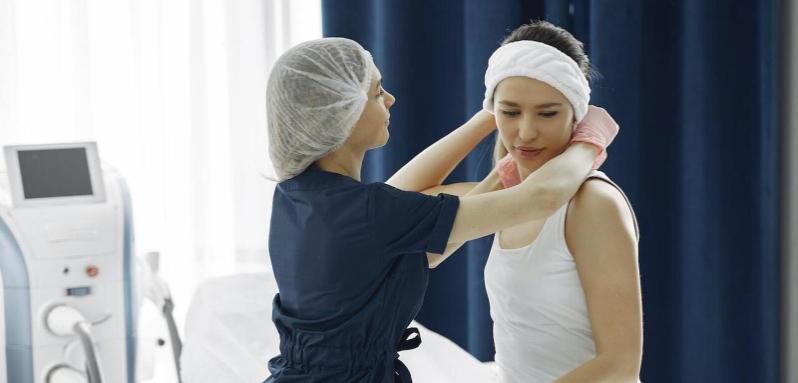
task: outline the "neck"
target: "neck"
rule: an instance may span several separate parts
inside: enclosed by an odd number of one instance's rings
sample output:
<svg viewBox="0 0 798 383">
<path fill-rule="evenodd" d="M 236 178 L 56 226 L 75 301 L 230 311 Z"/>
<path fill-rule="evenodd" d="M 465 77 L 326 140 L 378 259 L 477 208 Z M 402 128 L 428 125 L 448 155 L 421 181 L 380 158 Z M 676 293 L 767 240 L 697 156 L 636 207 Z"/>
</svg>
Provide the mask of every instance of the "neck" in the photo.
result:
<svg viewBox="0 0 798 383">
<path fill-rule="evenodd" d="M 361 182 L 361 170 L 365 152 L 357 151 L 352 151 L 344 146 L 320 159 L 313 163 L 317 168 L 324 171 L 336 173 L 344 175 Z"/>
</svg>

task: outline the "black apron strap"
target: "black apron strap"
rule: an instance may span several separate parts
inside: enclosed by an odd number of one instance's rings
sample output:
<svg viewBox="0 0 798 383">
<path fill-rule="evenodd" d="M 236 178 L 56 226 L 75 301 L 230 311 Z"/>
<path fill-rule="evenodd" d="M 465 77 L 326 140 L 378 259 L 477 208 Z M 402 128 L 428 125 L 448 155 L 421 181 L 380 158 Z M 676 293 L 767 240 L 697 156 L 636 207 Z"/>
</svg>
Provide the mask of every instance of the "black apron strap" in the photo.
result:
<svg viewBox="0 0 798 383">
<path fill-rule="evenodd" d="M 420 331 L 416 328 L 408 328 L 403 333 L 397 348 L 397 352 L 395 361 L 394 374 L 396 383 L 412 383 L 412 378 L 408 369 L 404 363 L 400 361 L 398 352 L 417 348 L 421 343 Z"/>
</svg>

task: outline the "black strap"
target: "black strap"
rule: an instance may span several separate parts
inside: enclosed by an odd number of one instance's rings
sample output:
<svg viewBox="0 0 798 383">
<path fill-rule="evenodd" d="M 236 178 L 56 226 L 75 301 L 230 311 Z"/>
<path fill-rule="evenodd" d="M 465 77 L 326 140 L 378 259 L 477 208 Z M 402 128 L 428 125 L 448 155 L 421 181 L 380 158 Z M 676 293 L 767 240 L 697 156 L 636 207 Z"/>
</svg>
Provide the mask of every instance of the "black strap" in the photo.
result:
<svg viewBox="0 0 798 383">
<path fill-rule="evenodd" d="M 405 351 L 417 348 L 421 343 L 420 331 L 416 328 L 407 328 L 403 333 L 396 351 Z M 394 372 L 395 382 L 398 383 L 412 383 L 412 377 L 406 365 L 398 359 L 399 355 L 397 352 L 396 356 Z"/>
<path fill-rule="evenodd" d="M 421 343 L 420 330 L 419 332 L 418 328 L 413 327 L 411 328 L 407 328 L 403 333 L 396 351 L 404 351 L 414 349 L 418 347 Z M 416 337 L 411 338 L 414 334 Z"/>
</svg>

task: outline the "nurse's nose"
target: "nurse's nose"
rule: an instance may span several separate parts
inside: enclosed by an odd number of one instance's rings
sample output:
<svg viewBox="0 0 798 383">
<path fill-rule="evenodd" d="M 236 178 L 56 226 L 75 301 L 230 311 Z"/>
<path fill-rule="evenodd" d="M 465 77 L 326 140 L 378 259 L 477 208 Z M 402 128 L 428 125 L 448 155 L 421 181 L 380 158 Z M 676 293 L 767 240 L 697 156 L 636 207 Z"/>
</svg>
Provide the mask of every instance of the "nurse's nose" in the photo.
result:
<svg viewBox="0 0 798 383">
<path fill-rule="evenodd" d="M 386 90 L 384 96 L 385 104 L 386 108 L 391 108 L 392 106 L 395 102 L 395 98 L 392 94 L 387 91 Z"/>
</svg>

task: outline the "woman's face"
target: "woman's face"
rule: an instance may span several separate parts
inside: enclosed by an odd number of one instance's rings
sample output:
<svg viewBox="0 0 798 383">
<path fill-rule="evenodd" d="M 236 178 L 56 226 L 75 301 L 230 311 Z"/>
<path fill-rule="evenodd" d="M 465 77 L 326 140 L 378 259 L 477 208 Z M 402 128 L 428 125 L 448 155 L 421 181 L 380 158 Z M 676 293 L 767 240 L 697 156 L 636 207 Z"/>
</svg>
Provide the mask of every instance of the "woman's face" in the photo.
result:
<svg viewBox="0 0 798 383">
<path fill-rule="evenodd" d="M 510 77 L 498 83 L 494 95 L 494 109 L 496 121 L 503 144 L 519 166 L 524 177 L 564 151 L 568 146 L 575 123 L 573 109 L 568 100 L 557 90 L 544 82 L 526 77 Z"/>
<path fill-rule="evenodd" d="M 367 96 L 368 98 L 364 110 L 356 124 L 351 135 L 347 141 L 356 147 L 368 149 L 380 147 L 387 143 L 389 136 L 388 128 L 390 115 L 389 110 L 396 100 L 393 96 L 382 88 L 381 76 L 379 72 L 374 71 Z"/>
</svg>

